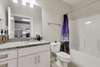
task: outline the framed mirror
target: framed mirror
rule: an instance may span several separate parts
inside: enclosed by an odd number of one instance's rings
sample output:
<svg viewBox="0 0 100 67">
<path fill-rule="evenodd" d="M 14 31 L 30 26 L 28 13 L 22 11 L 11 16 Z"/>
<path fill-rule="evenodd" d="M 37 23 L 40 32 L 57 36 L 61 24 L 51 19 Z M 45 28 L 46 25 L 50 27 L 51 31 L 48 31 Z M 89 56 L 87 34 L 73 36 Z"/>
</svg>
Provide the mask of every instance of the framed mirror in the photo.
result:
<svg viewBox="0 0 100 67">
<path fill-rule="evenodd" d="M 25 39 L 34 38 L 36 35 L 37 34 L 42 36 L 42 8 L 40 6 L 36 6 L 36 5 L 33 7 L 32 8 L 28 6 L 29 5 L 24 6 L 20 3 L 18 3 L 16 4 L 9 0 L 8 15 L 8 29 L 9 33 L 8 31 L 9 34 L 9 38 L 12 39 Z"/>
<path fill-rule="evenodd" d="M 15 22 L 14 26 L 15 25 L 14 27 L 15 29 L 14 33 L 15 31 L 14 37 L 19 39 L 22 38 L 30 38 L 31 36 L 30 37 L 31 33 L 31 18 L 22 17 L 16 16 L 14 16 Z"/>
</svg>

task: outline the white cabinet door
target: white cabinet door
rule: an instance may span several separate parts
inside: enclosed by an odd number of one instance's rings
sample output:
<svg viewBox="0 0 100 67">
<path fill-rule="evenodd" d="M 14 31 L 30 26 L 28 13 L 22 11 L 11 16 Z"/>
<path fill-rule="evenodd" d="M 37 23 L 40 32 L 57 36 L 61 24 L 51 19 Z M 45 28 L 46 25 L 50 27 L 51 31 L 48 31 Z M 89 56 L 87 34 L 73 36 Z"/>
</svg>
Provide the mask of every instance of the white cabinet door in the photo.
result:
<svg viewBox="0 0 100 67">
<path fill-rule="evenodd" d="M 38 54 L 37 56 L 38 60 L 37 58 L 38 63 L 38 67 L 50 67 L 50 52 L 49 51 L 47 52 L 43 52 Z"/>
<path fill-rule="evenodd" d="M 43 46 L 33 47 L 23 48 L 18 50 L 18 67 L 50 67 L 50 54 L 49 45 L 45 46 Z"/>
<path fill-rule="evenodd" d="M 10 60 L 12 61 L 8 61 L 0 62 L 0 67 L 17 67 L 17 60 Z"/>
<path fill-rule="evenodd" d="M 30 56 L 22 57 L 18 58 L 18 67 L 37 67 L 37 66 L 36 63 L 37 65 L 36 57 L 37 56 L 31 55 Z"/>
<path fill-rule="evenodd" d="M 37 54 L 24 57 L 25 56 L 18 58 L 18 67 L 50 67 L 50 52 L 49 51 L 47 52 L 42 52 Z"/>
</svg>

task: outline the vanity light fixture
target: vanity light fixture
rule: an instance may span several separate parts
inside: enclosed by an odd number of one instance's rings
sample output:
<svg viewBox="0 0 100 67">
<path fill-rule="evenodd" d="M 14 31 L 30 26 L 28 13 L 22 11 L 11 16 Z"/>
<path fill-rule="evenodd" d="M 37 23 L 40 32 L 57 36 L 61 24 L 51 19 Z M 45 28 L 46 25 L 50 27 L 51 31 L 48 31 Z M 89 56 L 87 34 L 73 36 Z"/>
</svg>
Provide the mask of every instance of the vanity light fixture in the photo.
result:
<svg viewBox="0 0 100 67">
<path fill-rule="evenodd" d="M 33 8 L 35 4 L 36 5 L 40 5 L 35 1 L 37 0 L 26 0 L 26 3 L 29 3 L 30 8 Z"/>
<path fill-rule="evenodd" d="M 28 3 L 29 5 L 29 7 L 32 8 L 35 6 L 33 5 L 40 5 L 35 1 L 37 0 L 22 0 L 22 4 L 23 6 L 27 6 Z M 12 0 L 13 3 L 18 3 L 18 0 Z"/>
<path fill-rule="evenodd" d="M 18 3 L 18 0 L 12 0 L 14 4 L 15 3 Z"/>
</svg>

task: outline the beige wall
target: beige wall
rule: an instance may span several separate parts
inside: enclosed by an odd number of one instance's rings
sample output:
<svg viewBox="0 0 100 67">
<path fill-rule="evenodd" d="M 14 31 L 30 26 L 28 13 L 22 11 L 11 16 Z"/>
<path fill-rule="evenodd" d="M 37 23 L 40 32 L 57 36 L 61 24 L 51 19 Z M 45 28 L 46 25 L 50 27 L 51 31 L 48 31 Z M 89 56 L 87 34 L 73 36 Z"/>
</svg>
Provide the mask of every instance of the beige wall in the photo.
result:
<svg viewBox="0 0 100 67">
<path fill-rule="evenodd" d="M 59 25 L 61 26 L 50 24 L 52 25 L 48 25 L 48 23 L 51 23 L 62 24 L 63 20 L 63 14 L 64 14 L 68 13 L 69 9 L 70 9 L 68 5 L 65 5 L 67 4 L 59 0 L 40 0 L 39 2 L 41 5 L 43 9 L 43 13 L 42 11 L 43 15 L 42 14 L 43 18 L 43 33 L 44 39 L 51 41 L 55 41 L 55 40 L 59 41 L 60 39 L 61 31 L 61 27 L 63 26 Z"/>
<path fill-rule="evenodd" d="M 79 41 L 78 32 L 77 27 L 78 29 L 76 20 L 70 17 L 69 25 L 70 35 L 70 39 L 69 37 L 70 41 L 70 46 L 72 49 L 79 50 Z"/>
</svg>

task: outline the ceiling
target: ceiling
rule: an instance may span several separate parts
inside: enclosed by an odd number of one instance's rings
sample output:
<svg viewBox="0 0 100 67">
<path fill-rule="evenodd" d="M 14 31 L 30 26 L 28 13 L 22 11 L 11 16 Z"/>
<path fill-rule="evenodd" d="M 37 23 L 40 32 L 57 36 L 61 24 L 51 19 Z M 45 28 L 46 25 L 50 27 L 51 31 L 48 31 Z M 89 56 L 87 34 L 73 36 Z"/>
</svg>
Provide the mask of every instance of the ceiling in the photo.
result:
<svg viewBox="0 0 100 67">
<path fill-rule="evenodd" d="M 98 0 L 61 0 L 65 2 L 70 6 L 73 7 L 80 7 L 82 5 L 91 4 L 89 3 L 94 3 L 96 1 L 100 1 Z"/>
<path fill-rule="evenodd" d="M 99 1 L 100 1 L 100 0 L 61 0 L 64 1 L 70 8 L 71 6 L 71 11 L 77 10 L 83 8 L 84 8 Z"/>
<path fill-rule="evenodd" d="M 62 0 L 64 1 L 71 6 L 74 6 L 78 4 L 83 1 L 86 1 L 84 0 Z"/>
</svg>

